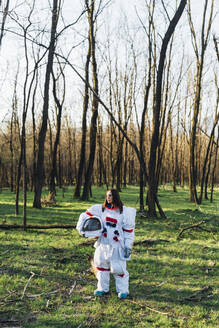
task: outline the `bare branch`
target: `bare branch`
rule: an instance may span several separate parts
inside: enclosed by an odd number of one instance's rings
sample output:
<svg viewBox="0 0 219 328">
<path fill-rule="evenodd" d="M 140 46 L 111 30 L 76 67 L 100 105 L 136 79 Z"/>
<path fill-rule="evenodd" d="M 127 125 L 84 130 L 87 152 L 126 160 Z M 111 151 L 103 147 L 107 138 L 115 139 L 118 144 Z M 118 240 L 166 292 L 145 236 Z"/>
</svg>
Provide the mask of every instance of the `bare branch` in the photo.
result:
<svg viewBox="0 0 219 328">
<path fill-rule="evenodd" d="M 83 10 L 82 12 L 77 19 L 73 22 L 67 25 L 58 33 L 57 32 L 56 39 L 64 32 L 64 31 L 70 27 L 71 27 L 77 23 L 78 23 L 78 22 L 81 18 L 87 11 L 87 9 Z"/>
<path fill-rule="evenodd" d="M 218 43 L 219 43 L 216 37 L 216 35 L 213 35 L 213 42 L 214 40 L 215 49 L 218 61 L 219 63 L 219 54 Z"/>
<path fill-rule="evenodd" d="M 163 0 L 161 0 L 162 5 L 165 11 L 169 21 L 170 23 L 171 20 L 165 6 Z"/>
<path fill-rule="evenodd" d="M 191 30 L 192 42 L 193 47 L 197 60 L 199 60 L 199 55 L 197 41 L 194 27 L 191 15 L 191 5 L 190 0 L 188 2 L 188 9 L 187 11 L 189 20 L 190 30 Z"/>
</svg>

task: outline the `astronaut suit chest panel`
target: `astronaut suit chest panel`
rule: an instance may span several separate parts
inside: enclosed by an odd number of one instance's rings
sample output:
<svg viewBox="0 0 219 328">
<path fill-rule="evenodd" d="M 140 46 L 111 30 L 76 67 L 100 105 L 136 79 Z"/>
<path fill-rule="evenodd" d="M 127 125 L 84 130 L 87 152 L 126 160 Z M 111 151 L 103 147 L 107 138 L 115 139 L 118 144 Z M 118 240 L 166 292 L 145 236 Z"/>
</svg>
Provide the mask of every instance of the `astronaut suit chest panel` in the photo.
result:
<svg viewBox="0 0 219 328">
<path fill-rule="evenodd" d="M 101 238 L 101 243 L 108 244 L 109 244 L 113 247 L 124 246 L 122 224 L 123 224 L 123 220 L 124 218 L 122 213 L 120 213 L 119 209 L 111 209 L 105 208 L 104 212 L 102 212 L 102 220 L 104 228 L 104 231 Z"/>
</svg>

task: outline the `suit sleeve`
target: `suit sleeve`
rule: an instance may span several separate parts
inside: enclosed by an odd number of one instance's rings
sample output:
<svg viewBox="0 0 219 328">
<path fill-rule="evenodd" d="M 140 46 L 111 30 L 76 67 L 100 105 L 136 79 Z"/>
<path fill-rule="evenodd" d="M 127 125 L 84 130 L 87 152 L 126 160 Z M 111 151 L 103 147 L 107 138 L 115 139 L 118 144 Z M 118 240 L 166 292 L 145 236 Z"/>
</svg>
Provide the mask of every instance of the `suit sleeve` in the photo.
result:
<svg viewBox="0 0 219 328">
<path fill-rule="evenodd" d="M 132 248 L 132 246 L 134 242 L 134 233 L 135 225 L 136 209 L 134 208 L 130 208 L 124 207 L 124 218 L 123 225 L 124 243 L 125 247 Z"/>
<path fill-rule="evenodd" d="M 83 228 L 84 223 L 87 218 L 89 218 L 89 215 L 86 214 L 86 212 L 84 212 L 80 214 L 79 219 L 77 223 L 77 224 L 76 228 L 81 236 L 83 236 L 82 228 Z"/>
</svg>

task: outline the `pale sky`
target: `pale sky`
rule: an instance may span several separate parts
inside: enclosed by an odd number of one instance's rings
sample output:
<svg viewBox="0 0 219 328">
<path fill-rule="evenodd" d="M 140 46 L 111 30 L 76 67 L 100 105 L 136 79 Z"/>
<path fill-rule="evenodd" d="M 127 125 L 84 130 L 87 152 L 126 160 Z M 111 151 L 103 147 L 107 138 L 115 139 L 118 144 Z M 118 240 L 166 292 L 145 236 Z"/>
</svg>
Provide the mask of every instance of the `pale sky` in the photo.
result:
<svg viewBox="0 0 219 328">
<path fill-rule="evenodd" d="M 1 94 L 0 107 L 0 125 L 5 120 L 9 120 L 13 90 L 13 86 L 16 72 L 18 65 L 18 60 L 20 63 L 20 70 L 25 66 L 22 39 L 7 32 L 3 40 L 3 44 L 0 53 L 0 90 Z M 100 17 L 101 24 L 104 25 L 104 19 L 106 19 L 109 23 L 110 28 L 117 25 L 125 15 L 131 30 L 141 26 L 138 17 L 137 19 L 136 10 L 143 21 L 144 19 L 144 0 L 114 0 L 108 8 L 108 9 L 103 12 Z M 74 1 L 70 0 L 64 0 L 64 7 L 63 14 L 66 24 L 67 24 L 73 21 L 77 18 L 81 11 L 83 0 L 78 0 Z M 81 23 L 75 25 L 76 32 L 72 31 L 72 36 L 66 34 L 62 42 L 66 47 L 71 48 L 75 32 L 75 39 L 77 36 L 79 42 L 86 35 L 85 30 L 83 27 L 83 19 L 81 19 Z M 38 19 L 40 22 L 40 26 L 46 26 L 46 21 L 50 25 L 50 14 L 46 8 L 48 8 L 48 0 L 37 0 L 37 5 L 40 9 Z M 200 30 L 200 26 L 199 26 L 202 16 L 202 12 L 204 0 L 192 0 L 192 13 L 196 28 Z M 180 22 L 181 25 L 180 30 L 184 38 L 183 42 L 191 49 L 191 38 L 187 26 L 186 14 L 184 14 Z M 82 68 L 81 64 L 77 64 L 81 61 L 82 52 L 79 49 L 72 52 L 71 60 L 73 64 L 79 65 L 78 69 Z M 168 4 L 167 9 L 170 15 L 175 7 L 175 0 L 166 0 L 164 4 Z M 212 31 L 218 36 L 219 26 L 219 21 L 218 17 L 213 21 Z M 19 14 L 25 16 L 27 12 L 23 12 L 23 7 L 18 5 L 24 1 L 18 0 L 11 3 L 16 3 Z M 214 14 L 219 13 L 219 1 L 216 0 Z M 6 28 L 11 28 L 13 24 L 11 22 L 9 17 L 6 24 Z M 23 80 L 19 79 L 20 89 L 22 91 Z M 80 88 L 79 84 L 76 88 L 80 99 Z M 22 95 L 19 94 L 20 102 L 19 106 L 22 107 Z M 18 22 L 22 23 L 22 17 L 20 17 Z M 161 25 L 160 33 L 162 33 L 162 27 Z M 99 34 L 96 38 L 100 38 Z M 79 72 L 83 74 L 83 70 Z M 71 40 L 68 39 L 73 36 Z M 78 33 L 82 34 L 78 36 Z"/>
</svg>

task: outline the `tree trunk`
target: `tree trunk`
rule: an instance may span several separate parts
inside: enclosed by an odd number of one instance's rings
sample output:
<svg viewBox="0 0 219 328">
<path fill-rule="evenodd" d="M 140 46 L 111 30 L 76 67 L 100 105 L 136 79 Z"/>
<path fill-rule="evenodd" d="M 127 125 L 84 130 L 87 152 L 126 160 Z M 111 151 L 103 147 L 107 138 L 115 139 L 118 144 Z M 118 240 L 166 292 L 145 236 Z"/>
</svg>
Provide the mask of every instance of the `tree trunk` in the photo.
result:
<svg viewBox="0 0 219 328">
<path fill-rule="evenodd" d="M 215 174 L 217 166 L 218 159 L 218 155 L 219 141 L 219 128 L 218 126 L 217 141 L 215 147 L 216 148 L 215 155 L 214 165 L 212 171 L 211 189 L 211 193 L 210 202 L 212 203 L 213 201 L 214 184 L 215 182 Z"/>
<path fill-rule="evenodd" d="M 16 201 L 15 210 L 15 215 L 18 215 L 19 213 L 19 193 L 20 185 L 21 173 L 23 157 L 23 142 L 22 140 L 21 145 L 19 160 L 17 169 L 17 173 L 16 190 L 16 199 L 15 203 Z M 23 135 L 23 130 L 22 133 Z"/>
<path fill-rule="evenodd" d="M 57 152 L 60 139 L 61 126 L 62 112 L 64 97 L 62 102 L 60 102 L 57 96 L 56 89 L 56 80 L 54 74 L 52 74 L 53 76 L 53 94 L 57 108 L 58 108 L 57 123 L 56 137 L 55 140 L 52 155 L 52 169 L 50 175 L 50 193 L 55 193 L 56 195 L 55 183 L 55 179 L 57 176 Z M 61 71 L 63 79 L 64 79 L 64 75 L 61 66 L 60 67 Z M 65 95 L 65 91 L 64 89 L 64 93 Z"/>
<path fill-rule="evenodd" d="M 103 155 L 103 132 L 102 127 L 100 122 L 99 121 L 99 126 L 98 131 L 99 129 L 98 136 L 98 150 L 99 157 L 98 155 L 99 166 L 99 170 L 98 174 L 99 176 L 99 180 L 98 185 L 101 186 L 102 186 L 104 179 L 104 184 L 108 185 L 106 177 L 106 171 L 104 166 Z"/>
<path fill-rule="evenodd" d="M 58 184 L 60 189 L 62 188 L 63 180 L 62 164 L 62 156 L 60 146 L 59 147 L 58 156 L 59 160 L 58 171 Z"/>
<path fill-rule="evenodd" d="M 12 108 L 12 112 L 10 126 L 10 141 L 9 139 L 10 147 L 10 161 L 11 159 L 10 168 L 10 189 L 12 193 L 14 190 L 14 142 L 15 136 L 14 127 L 16 123 L 15 118 L 16 120 L 17 106 L 17 90 L 16 92 L 17 80 L 18 74 L 16 74 L 16 78 L 15 81 L 13 99 Z"/>
<path fill-rule="evenodd" d="M 123 173 L 123 187 L 126 188 L 127 186 L 127 170 L 128 154 L 128 144 L 126 140 L 125 143 L 125 151 L 124 158 Z"/>
<path fill-rule="evenodd" d="M 27 218 L 26 208 L 27 204 L 27 175 L 26 158 L 26 133 L 24 129 L 24 134 L 23 139 L 24 137 L 23 146 L 23 222 L 24 230 L 26 230 Z"/>
<path fill-rule="evenodd" d="M 1 25 L 0 38 L 0 49 L 2 45 L 2 38 L 3 40 L 5 26 L 6 20 L 9 10 L 9 0 L 7 0 L 5 7 L 3 11 L 3 17 Z"/>
<path fill-rule="evenodd" d="M 92 70 L 93 76 L 93 88 L 95 92 L 93 95 L 92 110 L 92 114 L 90 130 L 90 149 L 88 165 L 87 170 L 85 175 L 85 179 L 82 197 L 82 200 L 88 200 L 89 198 L 89 191 L 91 187 L 91 179 L 93 171 L 93 167 L 94 163 L 96 147 L 97 120 L 98 114 L 98 100 L 96 96 L 97 94 L 98 96 L 98 87 L 97 68 L 95 51 L 95 47 L 94 24 L 94 4 L 95 0 L 91 0 L 91 2 L 90 7 L 88 4 L 88 0 L 86 0 L 87 7 L 88 11 L 89 27 L 90 28 L 89 33 L 89 37 L 91 45 Z"/>
<path fill-rule="evenodd" d="M 32 106 L 31 110 L 32 114 L 32 123 L 33 143 L 32 160 L 32 178 L 31 191 L 33 191 L 35 185 L 36 169 L 36 129 L 35 112 L 35 97 L 37 89 L 38 81 L 38 70 L 36 73 L 36 82 L 32 98 Z"/>
<path fill-rule="evenodd" d="M 204 60 L 205 53 L 207 46 L 210 31 L 212 22 L 213 8 L 213 0 L 212 2 L 210 15 L 206 32 L 205 33 L 206 16 L 208 1 L 209 0 L 205 0 L 203 15 L 201 37 L 201 47 L 200 56 L 199 53 L 198 46 L 195 32 L 191 16 L 190 1 L 189 2 L 189 11 L 188 9 L 190 27 L 193 40 L 193 44 L 196 57 L 196 63 L 197 69 L 195 90 L 194 109 L 193 113 L 191 134 L 190 141 L 190 172 L 189 170 L 190 176 L 190 201 L 198 203 L 198 198 L 196 186 L 197 182 L 197 163 L 195 158 L 196 150 L 196 135 L 200 105 L 202 84 L 202 80 Z"/>
<path fill-rule="evenodd" d="M 205 196 L 205 200 L 208 200 L 208 193 L 207 195 L 208 189 L 207 191 L 208 187 L 209 175 L 210 174 L 212 159 L 213 151 L 214 139 L 214 135 L 211 143 L 209 158 L 208 164 L 207 171 L 205 179 L 205 192 L 204 190 Z"/>
<path fill-rule="evenodd" d="M 171 169 L 170 167 L 172 178 L 172 182 L 173 190 L 174 192 L 178 191 L 176 189 L 176 177 L 175 175 L 176 171 L 175 169 L 176 165 L 174 155 L 173 137 L 172 120 L 173 119 L 170 119 L 170 141 L 171 155 L 171 159 L 170 163 Z"/>
<path fill-rule="evenodd" d="M 173 18 L 170 22 L 167 32 L 165 34 L 162 44 L 158 68 L 156 84 L 156 102 L 153 109 L 153 118 L 152 137 L 150 151 L 149 166 L 148 189 L 148 213 L 149 217 L 157 217 L 156 210 L 156 204 L 157 204 L 160 214 L 163 218 L 165 216 L 159 204 L 157 196 L 157 188 L 158 182 L 156 179 L 156 174 L 155 169 L 157 165 L 157 150 L 159 142 L 160 113 L 161 107 L 161 98 L 163 75 L 164 66 L 166 55 L 167 47 L 171 37 L 183 12 L 187 2 L 187 0 L 181 0 L 178 8 Z"/>
<path fill-rule="evenodd" d="M 198 200 L 198 204 L 201 204 L 202 202 L 203 192 L 205 179 L 206 173 L 206 169 L 209 156 L 210 149 L 211 147 L 211 143 L 212 143 L 214 138 L 214 134 L 215 128 L 218 122 L 219 118 L 219 113 L 215 118 L 215 119 L 211 133 L 208 144 L 205 156 L 202 172 L 201 185 L 200 194 Z"/>
<path fill-rule="evenodd" d="M 91 55 L 91 41 L 89 36 L 89 42 L 88 51 L 85 68 L 85 82 L 86 80 L 85 87 L 84 97 L 83 108 L 82 129 L 81 149 L 80 153 L 80 157 L 79 166 L 77 174 L 76 185 L 74 194 L 74 198 L 79 198 L 81 189 L 83 173 L 85 167 L 86 151 L 86 144 L 87 124 L 87 114 L 89 99 L 89 86 L 88 88 L 89 80 L 89 67 Z"/>
<path fill-rule="evenodd" d="M 48 112 L 49 102 L 49 94 L 50 76 L 52 71 L 54 55 L 55 47 L 55 41 L 56 31 L 58 20 L 58 5 L 57 7 L 58 0 L 53 0 L 52 21 L 51 33 L 50 40 L 48 58 L 46 69 L 46 73 L 44 87 L 44 94 L 43 115 L 42 122 L 39 134 L 38 143 L 38 151 L 36 171 L 34 197 L 33 208 L 41 208 L 41 196 L 44 179 L 44 147 L 47 129 Z"/>
</svg>

